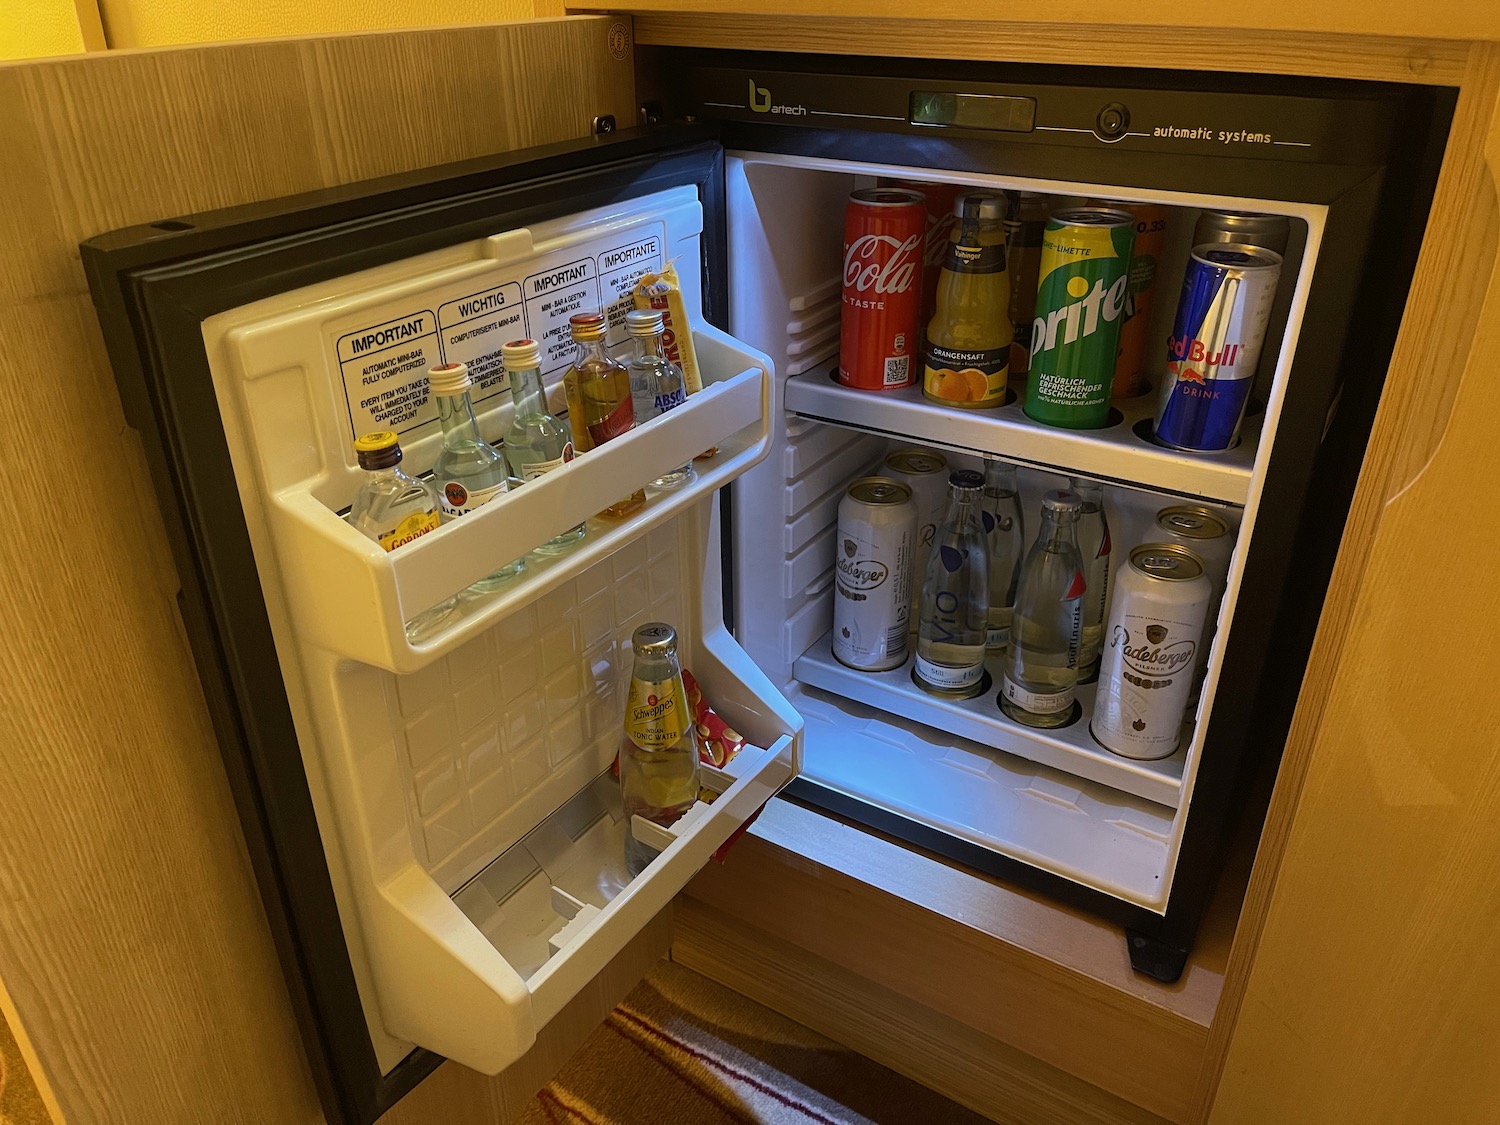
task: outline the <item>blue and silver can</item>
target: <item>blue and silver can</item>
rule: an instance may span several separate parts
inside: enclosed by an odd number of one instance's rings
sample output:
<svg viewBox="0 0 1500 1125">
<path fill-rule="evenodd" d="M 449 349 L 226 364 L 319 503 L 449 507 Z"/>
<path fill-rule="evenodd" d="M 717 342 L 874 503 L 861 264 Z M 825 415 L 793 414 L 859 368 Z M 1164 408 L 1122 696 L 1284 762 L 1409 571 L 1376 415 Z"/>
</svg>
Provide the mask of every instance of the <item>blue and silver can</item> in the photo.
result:
<svg viewBox="0 0 1500 1125">
<path fill-rule="evenodd" d="M 1159 442 L 1192 452 L 1225 450 L 1234 444 L 1246 408 L 1279 279 L 1282 257 L 1274 251 L 1248 244 L 1218 243 L 1195 246 L 1188 264 L 1168 346 L 1167 369 L 1156 412 L 1155 433 Z"/>
</svg>

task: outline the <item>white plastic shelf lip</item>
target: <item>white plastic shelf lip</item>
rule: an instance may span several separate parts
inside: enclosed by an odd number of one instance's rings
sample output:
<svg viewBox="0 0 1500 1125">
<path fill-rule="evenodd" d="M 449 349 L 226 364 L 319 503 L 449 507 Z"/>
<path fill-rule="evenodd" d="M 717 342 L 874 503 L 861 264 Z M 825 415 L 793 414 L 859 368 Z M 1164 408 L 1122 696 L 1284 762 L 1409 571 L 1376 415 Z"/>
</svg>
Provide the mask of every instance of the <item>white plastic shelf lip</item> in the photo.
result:
<svg viewBox="0 0 1500 1125">
<path fill-rule="evenodd" d="M 869 673 L 848 668 L 831 655 L 831 633 L 823 635 L 794 665 L 794 675 L 803 683 L 973 741 L 1175 809 L 1180 804 L 1185 748 L 1158 761 L 1138 761 L 1115 755 L 1098 744 L 1089 731 L 1094 689 L 1092 684 L 1079 689 L 1082 716 L 1069 726 L 1049 731 L 1024 727 L 1006 718 L 997 705 L 998 681 L 984 695 L 968 700 L 951 700 L 924 692 L 911 679 L 910 662 L 892 671 Z M 992 679 L 998 672 L 998 661 L 991 660 Z"/>
<path fill-rule="evenodd" d="M 785 409 L 800 415 L 852 428 L 1013 458 L 1041 467 L 1134 483 L 1143 487 L 1244 506 L 1249 496 L 1258 440 L 1258 418 L 1249 419 L 1240 445 L 1223 453 L 1193 454 L 1153 445 L 1135 434 L 1133 427 L 1154 412 L 1154 397 L 1146 396 L 1123 405 L 1124 421 L 1108 429 L 1088 431 L 1045 426 L 1028 418 L 1017 404 L 993 410 L 964 410 L 929 401 L 917 387 L 887 392 L 866 392 L 844 387 L 832 379 L 825 368 L 790 377 L 785 385 Z"/>
</svg>

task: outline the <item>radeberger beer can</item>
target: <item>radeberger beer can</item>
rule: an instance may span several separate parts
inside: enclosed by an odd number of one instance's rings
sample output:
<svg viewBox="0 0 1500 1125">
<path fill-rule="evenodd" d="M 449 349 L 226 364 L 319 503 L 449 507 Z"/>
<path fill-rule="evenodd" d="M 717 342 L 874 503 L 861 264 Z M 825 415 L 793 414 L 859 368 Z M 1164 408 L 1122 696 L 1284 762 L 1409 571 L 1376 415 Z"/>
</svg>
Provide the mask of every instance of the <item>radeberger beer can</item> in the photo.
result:
<svg viewBox="0 0 1500 1125">
<path fill-rule="evenodd" d="M 1127 212 L 1111 208 L 1090 208 L 1056 213 L 1048 220 L 1043 239 L 1024 410 L 1030 418 L 1050 425 L 1078 429 L 1103 427 L 1107 422 L 1120 333 L 1126 308 L 1136 220 Z"/>
<path fill-rule="evenodd" d="M 1091 725 L 1093 737 L 1108 749 L 1124 757 L 1143 760 L 1165 758 L 1177 750 L 1212 588 L 1200 558 L 1178 544 L 1149 543 L 1134 547 L 1126 564 L 1117 571 Z"/>
<path fill-rule="evenodd" d="M 908 656 L 908 627 L 916 562 L 917 513 L 911 489 L 900 481 L 872 475 L 852 482 L 839 506 L 836 545 L 832 654 L 841 662 L 861 671 L 883 671 L 901 666 Z"/>
</svg>

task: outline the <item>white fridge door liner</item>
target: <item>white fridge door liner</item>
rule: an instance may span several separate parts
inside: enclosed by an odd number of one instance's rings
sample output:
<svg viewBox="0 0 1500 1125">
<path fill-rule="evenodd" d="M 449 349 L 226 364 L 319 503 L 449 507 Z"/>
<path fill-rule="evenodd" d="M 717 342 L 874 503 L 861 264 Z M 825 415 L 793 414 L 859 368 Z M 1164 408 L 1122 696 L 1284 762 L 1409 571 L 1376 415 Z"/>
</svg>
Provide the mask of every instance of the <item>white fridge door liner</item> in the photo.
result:
<svg viewBox="0 0 1500 1125">
<path fill-rule="evenodd" d="M 489 1074 L 519 1059 L 543 1027 L 798 769 L 802 720 L 724 629 L 716 490 L 763 458 L 769 449 L 770 361 L 700 321 L 694 335 L 706 388 L 683 406 L 389 555 L 341 519 L 360 482 L 351 440 L 371 428 L 396 429 L 410 470 L 423 471 L 435 458 L 440 432 L 424 387 L 427 367 L 455 359 L 470 363 L 482 432 L 503 434 L 511 411 L 499 344 L 528 334 L 543 344 L 544 378 L 553 397 L 571 355 L 566 319 L 575 311 L 604 307 L 616 338 L 637 277 L 679 257 L 689 312 L 698 313 L 701 209 L 693 188 L 679 188 L 418 256 L 234 309 L 205 323 L 206 344 L 281 668 L 294 719 L 366 1019 L 381 1067 L 388 1071 L 417 1044 Z M 608 801 L 608 770 L 620 735 L 633 629 L 657 618 L 677 626 L 683 665 L 696 675 L 708 700 L 751 744 L 709 787 L 720 794 L 668 831 L 637 825 L 663 853 L 633 881 L 617 869 L 625 825 Z M 407 640 L 402 622 L 585 518 L 589 536 L 566 556 L 529 559 L 525 575 L 498 594 L 464 601 L 458 619 L 418 646 Z M 716 444 L 691 486 L 650 496 L 644 509 L 621 522 L 591 519 L 602 507 Z"/>
</svg>

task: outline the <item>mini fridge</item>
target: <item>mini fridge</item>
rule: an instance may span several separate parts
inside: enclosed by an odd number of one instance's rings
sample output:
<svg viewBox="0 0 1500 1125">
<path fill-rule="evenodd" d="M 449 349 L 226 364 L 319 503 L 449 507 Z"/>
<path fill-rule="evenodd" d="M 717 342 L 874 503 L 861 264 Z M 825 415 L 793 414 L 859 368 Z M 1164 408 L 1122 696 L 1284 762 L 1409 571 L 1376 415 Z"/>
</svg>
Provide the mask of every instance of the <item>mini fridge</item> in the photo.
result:
<svg viewBox="0 0 1500 1125">
<path fill-rule="evenodd" d="M 1029 885 L 1122 923 L 1137 969 L 1168 980 L 1180 969 L 1228 836 L 1278 762 L 1416 259 L 1453 101 L 1445 89 L 1242 76 L 665 51 L 642 54 L 643 126 L 569 143 L 99 235 L 81 249 L 128 419 L 141 431 L 183 584 L 180 605 L 329 1117 L 369 1123 L 444 1058 L 496 1073 L 778 792 L 988 873 Z M 1171 215 L 1152 319 L 1158 378 L 1196 217 L 1205 207 L 1286 215 L 1291 231 L 1256 402 L 1237 446 L 1219 454 L 1184 454 L 1150 440 L 1151 396 L 1121 403 L 1104 430 L 1065 430 L 1032 423 L 1018 407 L 959 412 L 907 391 L 867 394 L 837 383 L 843 212 L 851 190 L 891 180 L 1036 192 L 1058 207 L 1086 199 L 1160 203 Z M 1201 693 L 1177 753 L 1149 763 L 1113 755 L 1089 735 L 1090 685 L 1072 726 L 1041 732 L 1009 721 L 989 694 L 961 703 L 922 693 L 904 669 L 870 674 L 844 667 L 829 653 L 836 512 L 848 483 L 911 445 L 942 451 L 954 467 L 1013 462 L 1033 529 L 1042 493 L 1076 474 L 1104 480 L 1117 566 L 1170 503 L 1211 506 L 1236 532 Z M 360 480 L 352 439 L 374 428 L 399 432 L 409 471 L 429 468 L 440 441 L 427 367 L 466 361 L 484 436 L 502 435 L 512 410 L 499 345 L 525 335 L 541 342 L 545 383 L 558 414 L 572 312 L 602 309 L 618 346 L 635 281 L 672 261 L 680 273 L 705 386 L 684 405 L 388 555 L 343 521 Z M 624 817 L 610 767 L 620 736 L 633 628 L 651 619 L 670 622 L 706 698 L 749 744 L 725 769 L 705 771 L 705 800 L 669 829 Z M 403 623 L 522 555 L 526 573 L 413 644 Z M 710 446 L 693 482 L 614 522 L 595 513 Z M 628 831 L 662 850 L 633 880 L 622 861 Z M 582 520 L 588 537 L 568 554 L 542 557 L 533 548 Z"/>
</svg>

